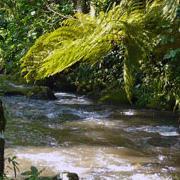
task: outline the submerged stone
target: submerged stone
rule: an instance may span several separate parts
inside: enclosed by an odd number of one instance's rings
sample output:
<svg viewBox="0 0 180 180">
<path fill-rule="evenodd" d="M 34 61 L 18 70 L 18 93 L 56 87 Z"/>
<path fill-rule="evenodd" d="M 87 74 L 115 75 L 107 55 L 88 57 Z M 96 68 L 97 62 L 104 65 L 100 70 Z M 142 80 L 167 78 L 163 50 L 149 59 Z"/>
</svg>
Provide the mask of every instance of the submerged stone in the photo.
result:
<svg viewBox="0 0 180 180">
<path fill-rule="evenodd" d="M 174 138 L 168 137 L 161 137 L 157 138 L 159 137 L 153 138 L 153 137 L 149 139 L 148 142 L 150 145 L 157 147 L 169 147 L 174 146 L 177 142 L 178 140 L 175 136 Z"/>
</svg>

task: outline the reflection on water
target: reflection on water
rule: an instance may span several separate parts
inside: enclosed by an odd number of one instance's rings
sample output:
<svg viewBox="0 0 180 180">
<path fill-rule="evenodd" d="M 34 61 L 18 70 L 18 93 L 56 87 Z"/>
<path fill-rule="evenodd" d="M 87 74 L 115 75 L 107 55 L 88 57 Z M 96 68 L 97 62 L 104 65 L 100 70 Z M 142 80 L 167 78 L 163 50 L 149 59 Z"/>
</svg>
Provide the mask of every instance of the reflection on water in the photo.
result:
<svg viewBox="0 0 180 180">
<path fill-rule="evenodd" d="M 3 101 L 6 108 L 6 112 L 8 120 L 6 135 L 7 143 L 6 155 L 16 155 L 20 164 L 21 169 L 28 169 L 32 164 L 45 169 L 44 174 L 51 175 L 61 171 L 70 171 L 78 173 L 82 179 L 100 179 L 151 180 L 167 180 L 172 179 L 171 174 L 180 174 L 180 134 L 178 126 L 178 115 L 165 112 L 146 110 L 125 109 L 121 107 L 112 106 L 98 105 L 83 96 L 78 96 L 73 94 L 63 93 L 56 93 L 58 100 L 52 101 L 32 100 L 21 96 L 9 97 L 5 97 Z"/>
</svg>

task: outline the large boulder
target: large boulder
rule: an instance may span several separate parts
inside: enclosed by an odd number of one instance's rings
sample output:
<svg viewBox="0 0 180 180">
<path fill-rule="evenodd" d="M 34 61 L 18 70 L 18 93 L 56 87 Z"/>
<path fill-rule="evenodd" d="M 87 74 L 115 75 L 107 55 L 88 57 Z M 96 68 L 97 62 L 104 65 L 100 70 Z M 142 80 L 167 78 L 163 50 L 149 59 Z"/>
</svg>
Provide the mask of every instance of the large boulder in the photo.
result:
<svg viewBox="0 0 180 180">
<path fill-rule="evenodd" d="M 11 80 L 6 77 L 2 75 L 0 75 L 0 95 L 3 96 L 19 95 L 23 95 L 32 98 L 37 99 L 52 100 L 57 98 L 55 96 L 51 89 L 45 86 L 30 85 L 23 83 L 25 84 L 22 84 L 18 82 Z"/>
</svg>

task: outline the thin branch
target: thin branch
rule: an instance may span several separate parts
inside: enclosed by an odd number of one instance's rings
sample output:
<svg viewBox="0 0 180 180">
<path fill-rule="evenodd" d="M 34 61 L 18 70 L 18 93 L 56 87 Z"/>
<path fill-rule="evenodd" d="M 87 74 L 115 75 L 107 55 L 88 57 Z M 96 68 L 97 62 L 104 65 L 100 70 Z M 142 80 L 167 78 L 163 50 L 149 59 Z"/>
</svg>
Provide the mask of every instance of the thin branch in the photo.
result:
<svg viewBox="0 0 180 180">
<path fill-rule="evenodd" d="M 56 14 L 61 17 L 65 19 L 72 18 L 72 16 L 68 15 L 64 15 L 56 11 L 50 7 L 51 6 L 46 5 L 47 9 L 55 14 Z"/>
</svg>

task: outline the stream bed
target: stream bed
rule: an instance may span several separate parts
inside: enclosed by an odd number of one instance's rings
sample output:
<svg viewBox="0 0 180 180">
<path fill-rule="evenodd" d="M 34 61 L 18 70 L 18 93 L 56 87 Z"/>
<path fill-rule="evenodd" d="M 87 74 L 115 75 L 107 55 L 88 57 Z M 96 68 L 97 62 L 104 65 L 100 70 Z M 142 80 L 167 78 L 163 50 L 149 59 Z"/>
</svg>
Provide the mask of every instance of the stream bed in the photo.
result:
<svg viewBox="0 0 180 180">
<path fill-rule="evenodd" d="M 7 121 L 6 138 L 6 157 L 17 156 L 17 160 L 21 171 L 27 170 L 33 165 L 40 169 L 44 169 L 42 173 L 44 175 L 51 176 L 63 171 L 75 172 L 79 175 L 80 179 L 95 180 L 173 180 L 173 176 L 180 179 L 180 131 L 178 121 L 178 114 L 168 112 L 149 110 L 141 110 L 131 109 L 119 106 L 104 105 L 100 105 L 83 96 L 67 93 L 56 93 L 57 100 L 51 101 L 29 99 L 22 96 L 15 96 L 3 97 L 3 102 L 6 112 Z"/>
</svg>

